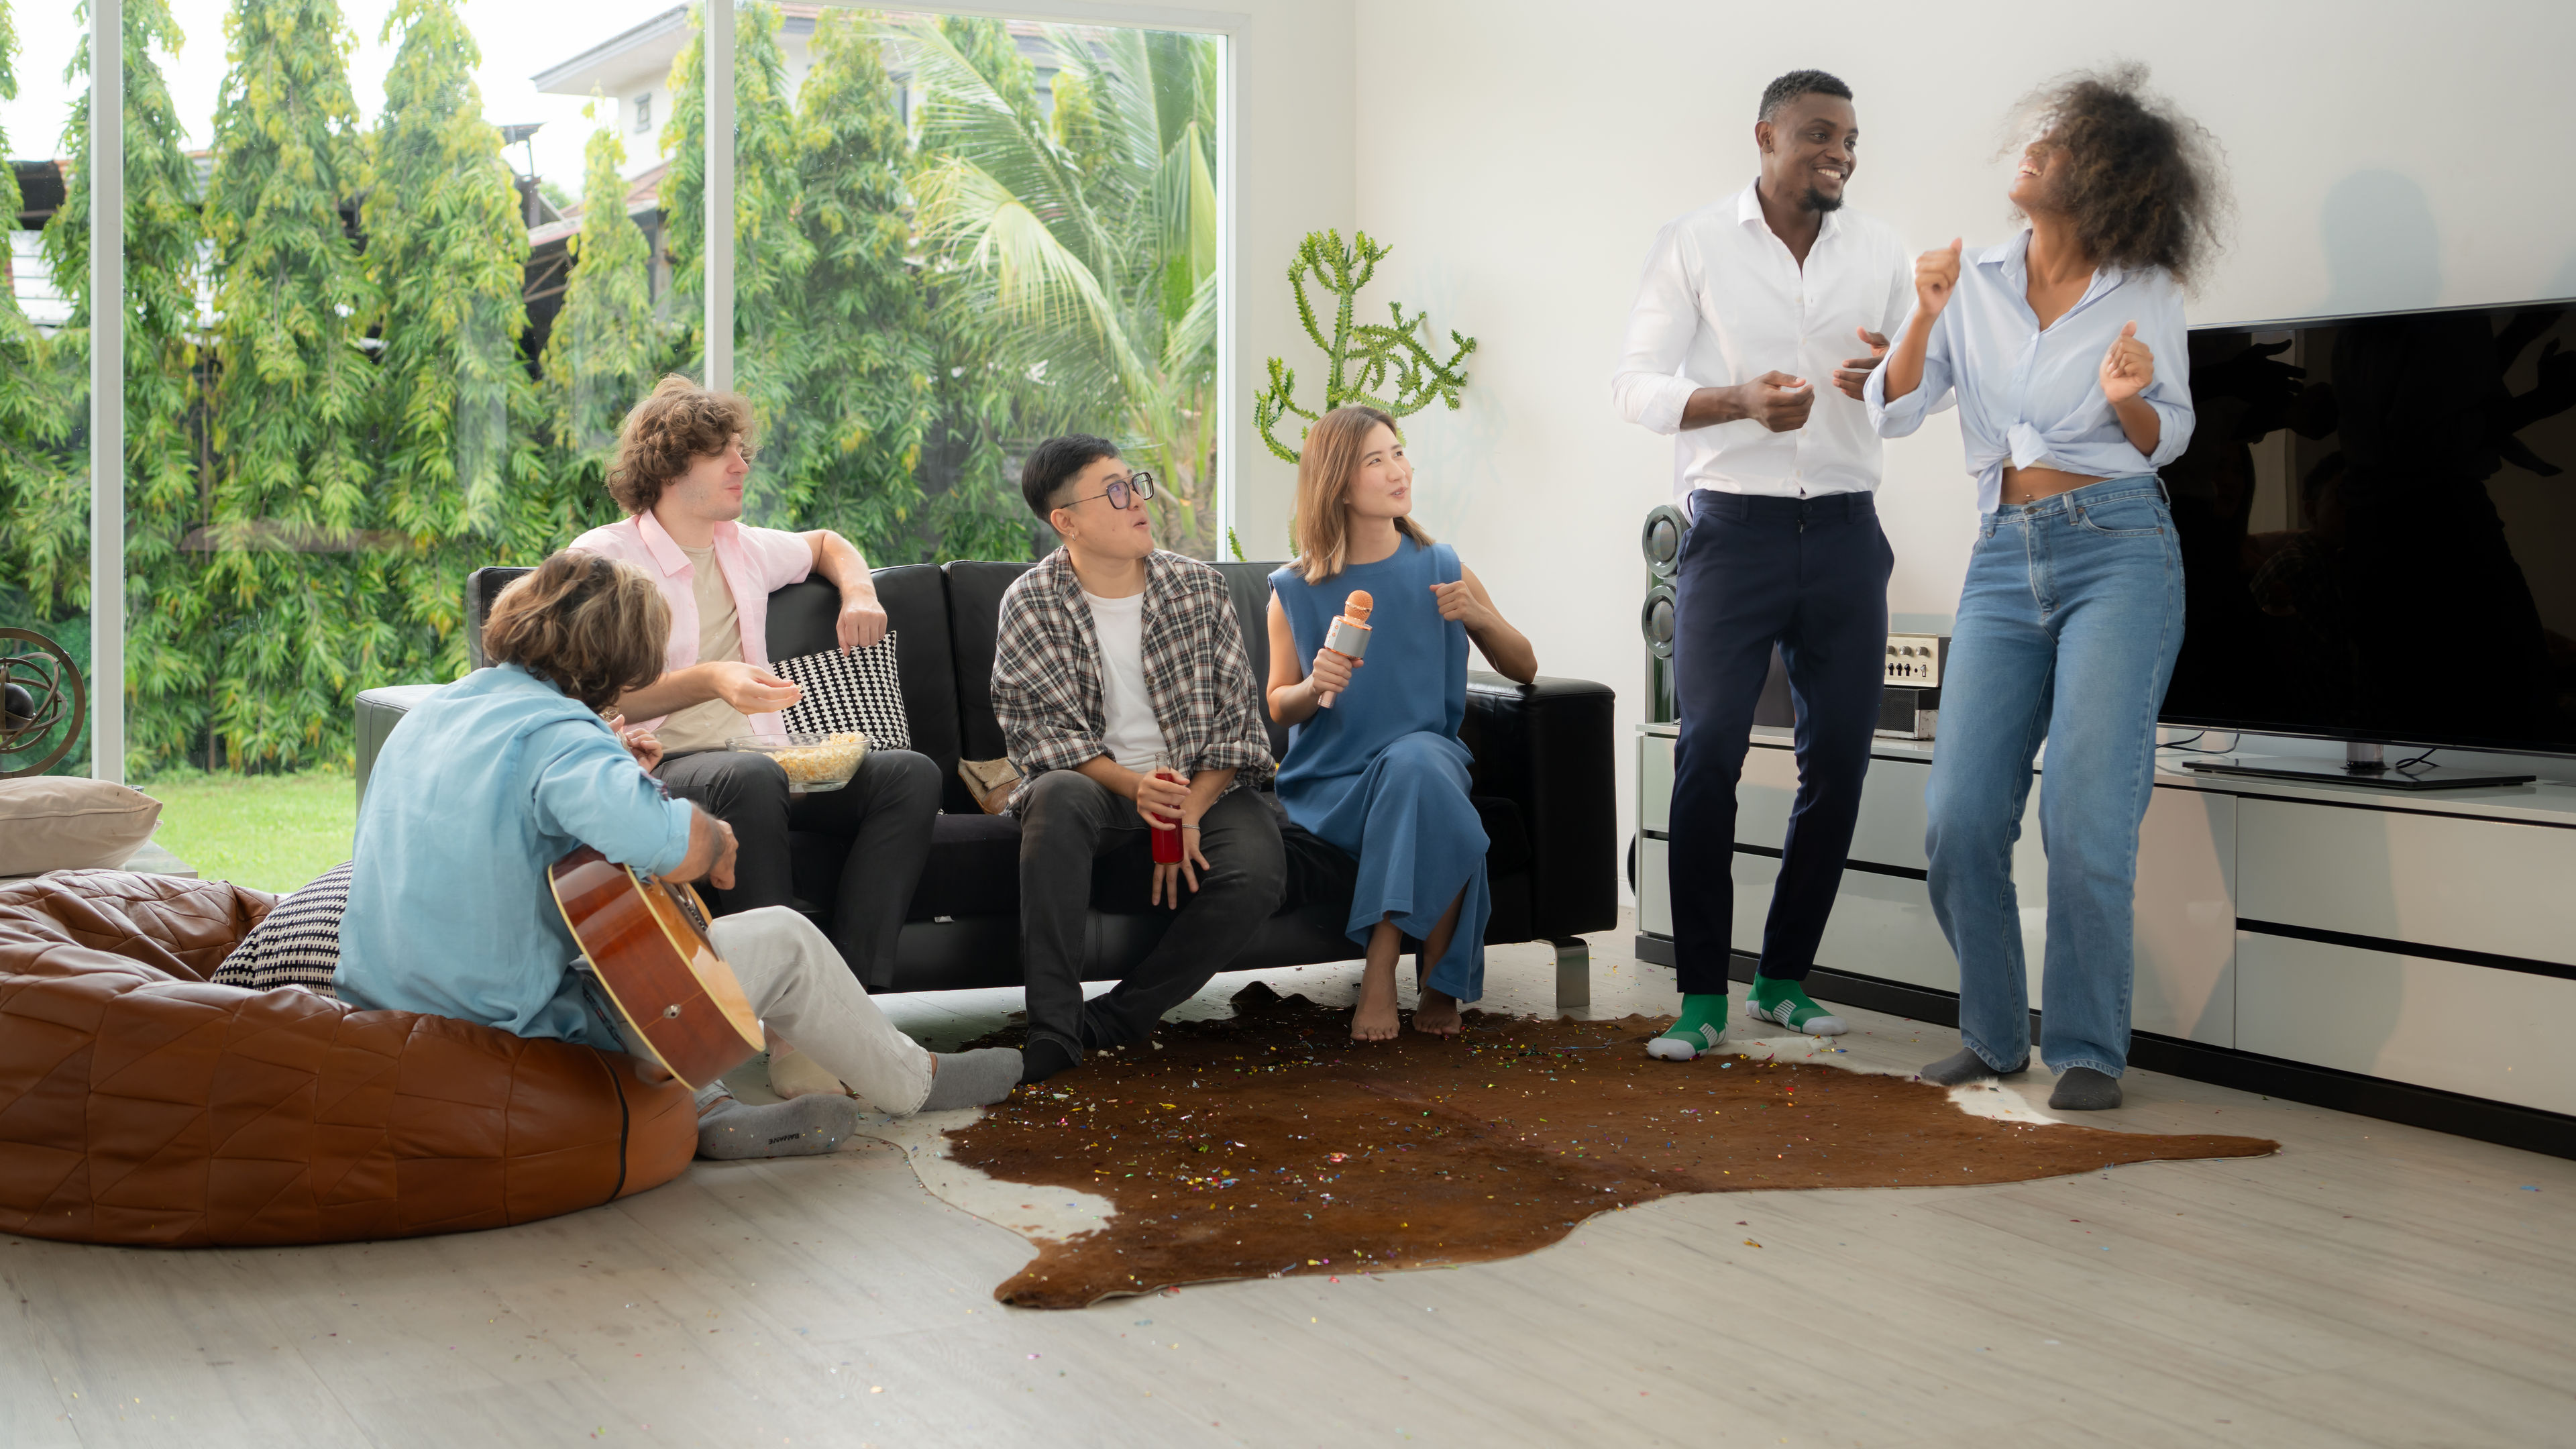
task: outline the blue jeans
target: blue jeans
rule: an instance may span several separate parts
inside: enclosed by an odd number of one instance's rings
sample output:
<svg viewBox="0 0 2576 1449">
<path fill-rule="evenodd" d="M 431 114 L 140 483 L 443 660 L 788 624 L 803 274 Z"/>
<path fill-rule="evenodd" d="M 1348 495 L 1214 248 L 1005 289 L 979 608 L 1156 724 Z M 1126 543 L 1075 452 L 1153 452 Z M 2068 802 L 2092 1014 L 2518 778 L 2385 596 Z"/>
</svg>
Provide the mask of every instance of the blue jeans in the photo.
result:
<svg viewBox="0 0 2576 1449">
<path fill-rule="evenodd" d="M 2042 1057 L 2053 1071 L 2084 1065 L 2116 1077 L 2124 1071 L 2130 1033 L 2136 845 L 2152 787 L 2155 721 L 2183 635 L 2183 580 L 2175 530 L 2157 477 L 2140 475 L 2104 481 L 1983 516 L 1963 591 L 1942 690 L 1938 737 L 1928 796 L 1929 896 L 1961 971 L 1960 1025 L 1964 1042 L 1992 1067 L 2014 1070 L 2029 1054 L 2028 1002 L 2021 923 L 2010 867 L 2037 750 L 2047 740 L 2039 813 L 2048 871 Z"/>
</svg>

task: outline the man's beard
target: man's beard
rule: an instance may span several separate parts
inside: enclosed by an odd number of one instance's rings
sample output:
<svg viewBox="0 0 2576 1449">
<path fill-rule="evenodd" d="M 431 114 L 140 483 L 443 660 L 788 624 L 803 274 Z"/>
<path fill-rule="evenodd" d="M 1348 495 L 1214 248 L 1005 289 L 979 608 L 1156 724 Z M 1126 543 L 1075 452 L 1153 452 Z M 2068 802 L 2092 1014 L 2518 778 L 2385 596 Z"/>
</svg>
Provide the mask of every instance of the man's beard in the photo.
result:
<svg viewBox="0 0 2576 1449">
<path fill-rule="evenodd" d="M 1802 210 L 1818 213 L 1830 213 L 1838 210 L 1843 204 L 1843 197 L 1839 194 L 1828 196 L 1811 184 L 1802 201 Z"/>
</svg>

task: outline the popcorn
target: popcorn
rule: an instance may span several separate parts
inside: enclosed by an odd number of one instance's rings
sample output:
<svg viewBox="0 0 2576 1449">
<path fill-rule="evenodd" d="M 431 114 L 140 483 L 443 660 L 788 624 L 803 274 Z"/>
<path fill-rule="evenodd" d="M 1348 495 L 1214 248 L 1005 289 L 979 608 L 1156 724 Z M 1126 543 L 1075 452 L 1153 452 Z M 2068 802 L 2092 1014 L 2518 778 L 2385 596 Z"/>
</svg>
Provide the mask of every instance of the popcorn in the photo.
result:
<svg viewBox="0 0 2576 1449">
<path fill-rule="evenodd" d="M 792 733 L 784 743 L 760 737 L 740 737 L 731 742 L 734 749 L 759 751 L 770 755 L 781 767 L 794 791 L 813 792 L 836 790 L 847 784 L 870 746 L 866 735 L 858 732 L 837 732 L 827 736 L 810 733 Z"/>
</svg>

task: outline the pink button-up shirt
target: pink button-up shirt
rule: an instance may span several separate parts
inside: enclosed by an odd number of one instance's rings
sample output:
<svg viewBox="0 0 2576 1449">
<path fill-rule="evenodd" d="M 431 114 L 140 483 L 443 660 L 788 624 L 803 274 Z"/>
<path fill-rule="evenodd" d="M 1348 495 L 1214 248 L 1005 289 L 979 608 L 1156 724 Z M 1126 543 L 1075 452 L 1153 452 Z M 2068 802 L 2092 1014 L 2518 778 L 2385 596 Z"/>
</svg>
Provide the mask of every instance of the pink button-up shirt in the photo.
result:
<svg viewBox="0 0 2576 1449">
<path fill-rule="evenodd" d="M 714 525 L 713 545 L 737 611 L 743 662 L 765 669 L 771 664 L 766 649 L 766 605 L 771 591 L 806 579 L 811 571 L 814 551 L 803 535 L 723 521 Z M 656 581 L 671 613 L 671 630 L 666 650 L 666 673 L 697 664 L 700 626 L 692 583 L 694 570 L 687 556 L 650 512 L 583 533 L 570 546 L 637 565 Z M 745 716 L 756 734 L 782 739 L 787 732 L 777 712 Z M 629 721 L 630 726 L 652 729 L 663 720 Z"/>
</svg>

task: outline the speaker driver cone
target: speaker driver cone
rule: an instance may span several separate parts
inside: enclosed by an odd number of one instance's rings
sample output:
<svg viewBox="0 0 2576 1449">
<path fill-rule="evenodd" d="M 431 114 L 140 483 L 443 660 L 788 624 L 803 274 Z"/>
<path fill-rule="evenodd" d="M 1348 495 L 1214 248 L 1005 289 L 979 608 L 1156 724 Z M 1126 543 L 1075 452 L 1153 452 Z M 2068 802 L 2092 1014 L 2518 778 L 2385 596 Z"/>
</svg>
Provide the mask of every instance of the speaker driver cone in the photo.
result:
<svg viewBox="0 0 2576 1449">
<path fill-rule="evenodd" d="M 1675 575 L 1690 526 L 1689 518 L 1679 507 L 1667 504 L 1651 509 L 1644 522 L 1641 538 L 1641 551 L 1654 578 L 1667 579 Z"/>
<path fill-rule="evenodd" d="M 1674 590 L 1670 584 L 1659 582 L 1650 589 L 1640 615 L 1641 632 L 1652 655 L 1659 659 L 1669 659 L 1672 655 L 1676 622 Z"/>
</svg>

